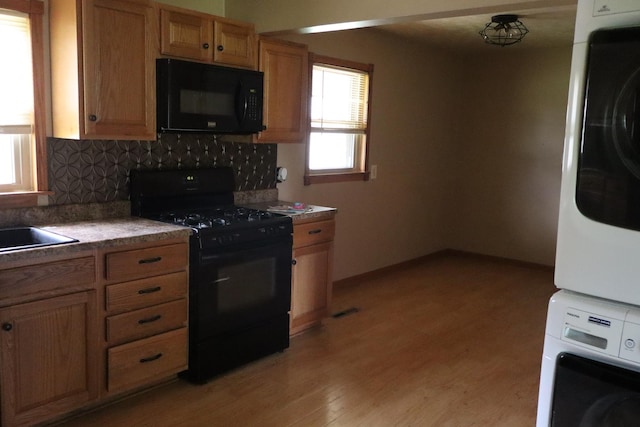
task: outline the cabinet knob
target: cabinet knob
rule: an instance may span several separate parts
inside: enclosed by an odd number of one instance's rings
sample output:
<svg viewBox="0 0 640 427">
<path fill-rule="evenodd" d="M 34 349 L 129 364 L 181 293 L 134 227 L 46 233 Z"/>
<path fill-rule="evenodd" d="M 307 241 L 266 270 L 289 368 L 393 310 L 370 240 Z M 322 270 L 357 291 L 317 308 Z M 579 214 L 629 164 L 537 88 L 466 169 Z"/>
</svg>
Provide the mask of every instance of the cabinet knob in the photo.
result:
<svg viewBox="0 0 640 427">
<path fill-rule="evenodd" d="M 11 331 L 13 327 L 13 325 L 12 324 L 7 322 L 2 324 L 2 329 L 5 331 Z"/>
<path fill-rule="evenodd" d="M 291 263 L 292 265 L 296 265 L 297 263 L 298 262 L 294 259 L 292 259 Z"/>
<path fill-rule="evenodd" d="M 218 51 L 222 52 L 224 50 L 224 46 L 222 45 L 218 45 L 217 48 Z"/>
<path fill-rule="evenodd" d="M 209 44 L 208 43 L 205 43 L 201 46 L 205 49 L 208 49 L 209 48 Z"/>
<path fill-rule="evenodd" d="M 93 114 L 92 114 L 90 115 L 89 116 L 89 120 L 93 122 L 97 121 L 97 116 Z"/>
</svg>

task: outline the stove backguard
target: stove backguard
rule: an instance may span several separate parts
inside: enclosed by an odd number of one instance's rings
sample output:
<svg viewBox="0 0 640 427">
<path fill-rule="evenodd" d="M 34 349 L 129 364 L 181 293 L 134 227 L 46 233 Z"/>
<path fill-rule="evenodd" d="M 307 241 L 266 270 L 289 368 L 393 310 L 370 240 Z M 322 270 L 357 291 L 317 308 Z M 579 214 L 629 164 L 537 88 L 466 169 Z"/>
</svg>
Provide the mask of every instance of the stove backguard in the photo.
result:
<svg viewBox="0 0 640 427">
<path fill-rule="evenodd" d="M 146 217 L 156 217 L 162 213 L 175 210 L 183 210 L 230 205 L 234 202 L 233 192 L 235 188 L 234 173 L 232 167 L 221 167 L 217 168 L 168 170 L 130 170 L 130 185 L 131 211 L 132 215 Z"/>
</svg>

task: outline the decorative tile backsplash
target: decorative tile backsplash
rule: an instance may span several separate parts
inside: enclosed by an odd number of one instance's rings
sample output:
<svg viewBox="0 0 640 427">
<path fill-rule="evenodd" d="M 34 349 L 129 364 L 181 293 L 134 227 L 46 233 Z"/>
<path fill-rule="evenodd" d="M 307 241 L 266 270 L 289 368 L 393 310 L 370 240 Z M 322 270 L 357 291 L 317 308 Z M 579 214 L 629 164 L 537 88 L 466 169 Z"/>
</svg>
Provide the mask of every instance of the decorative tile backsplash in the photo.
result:
<svg viewBox="0 0 640 427">
<path fill-rule="evenodd" d="M 236 177 L 236 191 L 260 190 L 276 188 L 275 174 L 277 157 L 277 144 L 258 144 L 224 141 L 224 137 L 196 134 L 160 134 L 157 141 L 72 140 L 48 138 L 48 171 L 49 187 L 54 193 L 50 198 L 50 204 L 97 203 L 128 199 L 129 169 L 175 169 L 232 166 Z"/>
</svg>

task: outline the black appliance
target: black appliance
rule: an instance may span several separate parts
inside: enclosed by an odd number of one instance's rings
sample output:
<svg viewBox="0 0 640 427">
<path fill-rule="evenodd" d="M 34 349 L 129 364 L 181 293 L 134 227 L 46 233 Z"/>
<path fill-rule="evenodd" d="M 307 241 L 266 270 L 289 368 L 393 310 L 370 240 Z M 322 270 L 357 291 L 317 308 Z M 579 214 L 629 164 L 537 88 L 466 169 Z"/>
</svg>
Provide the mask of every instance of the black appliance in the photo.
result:
<svg viewBox="0 0 640 427">
<path fill-rule="evenodd" d="M 264 130 L 263 121 L 263 73 L 258 71 L 225 67 L 207 64 L 163 58 L 156 60 L 157 84 L 157 127 L 159 132 L 196 131 L 214 133 L 252 134 Z"/>
<path fill-rule="evenodd" d="M 640 417 L 640 375 L 636 372 L 589 359 L 568 353 L 560 353 L 557 358 L 556 372 L 554 386 L 551 427 L 634 427 L 638 425 Z"/>
<path fill-rule="evenodd" d="M 189 368 L 182 375 L 192 382 L 202 383 L 219 374 L 262 357 L 289 348 L 289 315 L 291 299 L 292 224 L 291 217 L 233 205 L 234 177 L 232 167 L 188 170 L 131 171 L 131 215 L 192 227 L 193 233 L 190 239 L 189 294 Z"/>
<path fill-rule="evenodd" d="M 599 30 L 592 33 L 589 43 L 584 109 L 585 113 L 577 179 L 576 204 L 582 214 L 596 221 L 633 230 L 640 230 L 640 27 Z"/>
</svg>

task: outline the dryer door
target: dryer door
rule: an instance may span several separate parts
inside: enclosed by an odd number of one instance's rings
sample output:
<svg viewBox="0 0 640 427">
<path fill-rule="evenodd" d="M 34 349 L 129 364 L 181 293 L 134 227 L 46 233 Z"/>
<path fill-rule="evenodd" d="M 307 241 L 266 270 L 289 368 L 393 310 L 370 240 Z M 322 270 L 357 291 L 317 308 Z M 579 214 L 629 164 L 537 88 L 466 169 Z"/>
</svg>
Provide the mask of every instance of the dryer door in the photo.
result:
<svg viewBox="0 0 640 427">
<path fill-rule="evenodd" d="M 585 114 L 577 180 L 576 203 L 582 214 L 594 220 L 625 228 L 640 230 L 640 27 L 596 31 L 592 34 L 589 44 L 589 53 L 587 67 L 587 84 L 585 96 Z"/>
<path fill-rule="evenodd" d="M 551 427 L 637 427 L 640 419 L 640 373 L 624 369 L 566 353 L 558 355 L 553 393 Z"/>
</svg>

